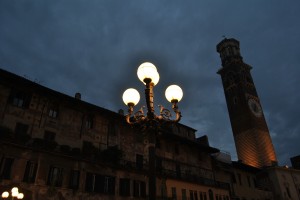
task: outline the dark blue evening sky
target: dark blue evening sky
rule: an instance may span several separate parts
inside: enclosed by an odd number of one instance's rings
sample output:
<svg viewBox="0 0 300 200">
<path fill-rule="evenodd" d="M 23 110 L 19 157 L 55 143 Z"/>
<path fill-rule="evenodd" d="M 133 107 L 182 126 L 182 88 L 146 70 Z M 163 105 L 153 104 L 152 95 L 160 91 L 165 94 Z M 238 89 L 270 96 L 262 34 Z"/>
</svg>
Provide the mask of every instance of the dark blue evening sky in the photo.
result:
<svg viewBox="0 0 300 200">
<path fill-rule="evenodd" d="M 81 92 L 83 100 L 117 112 L 120 108 L 127 110 L 121 99 L 123 91 L 129 87 L 136 87 L 143 96 L 143 86 L 136 76 L 137 67 L 144 61 L 150 61 L 157 66 L 161 78 L 155 90 L 155 105 L 162 104 L 166 107 L 170 106 L 164 98 L 164 91 L 168 85 L 176 83 L 182 87 L 185 95 L 179 105 L 183 116 L 182 123 L 198 130 L 197 136 L 207 135 L 212 146 L 231 153 L 233 159 L 236 160 L 235 148 L 220 76 L 216 74 L 221 65 L 220 59 L 215 47 L 225 36 L 229 38 L 233 37 L 240 41 L 241 53 L 245 62 L 253 67 L 252 73 L 280 164 L 283 165 L 290 164 L 289 158 L 300 154 L 299 142 L 300 138 L 300 95 L 298 89 L 300 82 L 299 74 L 300 52 L 300 1 L 258 0 L 245 1 L 223 0 L 202 1 L 196 0 L 126 0 L 53 0 L 49 1 L 33 0 L 0 0 L 0 67 L 73 97 L 76 92 Z M 140 102 L 138 109 L 144 103 Z"/>
</svg>

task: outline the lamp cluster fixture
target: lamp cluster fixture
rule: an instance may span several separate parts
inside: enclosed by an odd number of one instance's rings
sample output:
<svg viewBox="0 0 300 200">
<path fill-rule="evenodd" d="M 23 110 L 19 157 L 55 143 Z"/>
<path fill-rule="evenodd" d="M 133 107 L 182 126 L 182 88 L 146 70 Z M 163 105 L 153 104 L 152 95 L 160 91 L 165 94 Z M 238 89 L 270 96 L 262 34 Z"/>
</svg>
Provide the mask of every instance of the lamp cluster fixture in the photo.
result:
<svg viewBox="0 0 300 200">
<path fill-rule="evenodd" d="M 136 89 L 132 88 L 127 89 L 123 94 L 123 99 L 124 103 L 128 106 L 128 115 L 126 115 L 126 119 L 129 124 L 139 123 L 139 122 L 147 120 L 147 121 L 152 120 L 161 120 L 177 122 L 181 119 L 181 113 L 178 109 L 177 103 L 182 99 L 183 95 L 182 89 L 176 85 L 171 85 L 165 90 L 165 95 L 168 101 L 172 103 L 172 108 L 176 115 L 176 119 L 171 120 L 171 112 L 167 109 L 160 105 L 160 115 L 156 116 L 154 112 L 153 99 L 154 95 L 153 94 L 153 88 L 159 81 L 160 77 L 156 67 L 150 62 L 145 62 L 139 66 L 137 71 L 137 75 L 141 82 L 143 82 L 146 86 L 145 92 L 147 108 L 147 115 L 145 116 L 143 111 L 143 107 L 137 112 L 133 116 L 133 109 L 138 103 L 140 99 L 139 93 Z"/>
<path fill-rule="evenodd" d="M 13 187 L 11 190 L 11 199 L 17 198 L 18 199 L 22 199 L 24 198 L 24 194 L 23 193 L 19 193 L 19 189 L 17 187 Z M 2 198 L 5 199 L 9 198 L 10 197 L 10 193 L 6 191 L 2 193 Z"/>
</svg>

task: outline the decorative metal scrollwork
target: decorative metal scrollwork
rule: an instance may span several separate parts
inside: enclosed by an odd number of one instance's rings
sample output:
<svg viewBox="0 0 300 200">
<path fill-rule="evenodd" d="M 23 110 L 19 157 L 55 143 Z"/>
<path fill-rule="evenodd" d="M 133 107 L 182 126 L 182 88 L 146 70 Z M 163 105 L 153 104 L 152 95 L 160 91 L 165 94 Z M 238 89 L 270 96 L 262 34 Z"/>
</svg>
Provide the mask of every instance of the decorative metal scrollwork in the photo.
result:
<svg viewBox="0 0 300 200">
<path fill-rule="evenodd" d="M 160 109 L 160 115 L 163 119 L 167 120 L 171 120 L 170 119 L 172 116 L 171 112 L 169 112 L 171 111 L 165 108 L 161 105 L 159 105 Z"/>
<path fill-rule="evenodd" d="M 145 118 L 143 108 L 146 106 L 142 106 L 144 107 L 140 107 L 142 108 L 134 114 L 134 117 L 135 121 L 140 121 L 144 119 Z"/>
</svg>

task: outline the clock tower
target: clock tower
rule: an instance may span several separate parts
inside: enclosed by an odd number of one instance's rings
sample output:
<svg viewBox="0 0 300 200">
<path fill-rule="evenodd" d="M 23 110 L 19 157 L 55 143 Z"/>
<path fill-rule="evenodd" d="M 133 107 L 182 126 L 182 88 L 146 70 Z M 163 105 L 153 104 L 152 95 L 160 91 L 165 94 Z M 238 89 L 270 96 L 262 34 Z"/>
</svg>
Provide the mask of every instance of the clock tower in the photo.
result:
<svg viewBox="0 0 300 200">
<path fill-rule="evenodd" d="M 217 51 L 220 55 L 222 63 L 222 66 L 217 73 L 221 76 L 231 124 L 238 157 L 239 160 L 248 165 L 259 168 L 276 164 L 277 161 L 274 149 L 267 125 L 265 120 L 262 108 L 250 71 L 252 67 L 243 62 L 243 58 L 240 54 L 239 41 L 225 38 L 217 46 Z"/>
</svg>

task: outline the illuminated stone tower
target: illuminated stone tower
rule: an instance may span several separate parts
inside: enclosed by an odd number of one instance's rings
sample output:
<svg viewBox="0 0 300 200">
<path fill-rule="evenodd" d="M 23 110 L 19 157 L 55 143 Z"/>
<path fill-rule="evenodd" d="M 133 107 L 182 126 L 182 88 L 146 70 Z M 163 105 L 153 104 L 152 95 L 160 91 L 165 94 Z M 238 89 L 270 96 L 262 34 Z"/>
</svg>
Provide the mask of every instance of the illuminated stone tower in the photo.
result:
<svg viewBox="0 0 300 200">
<path fill-rule="evenodd" d="M 277 161 L 274 149 L 266 122 L 264 116 L 262 108 L 250 71 L 252 67 L 243 62 L 243 58 L 240 54 L 239 41 L 225 38 L 217 46 L 217 51 L 220 55 L 222 63 L 222 67 L 218 72 L 221 76 L 231 124 L 238 157 L 239 160 L 248 165 L 260 168 L 264 166 L 269 166 L 274 165 Z"/>
</svg>

